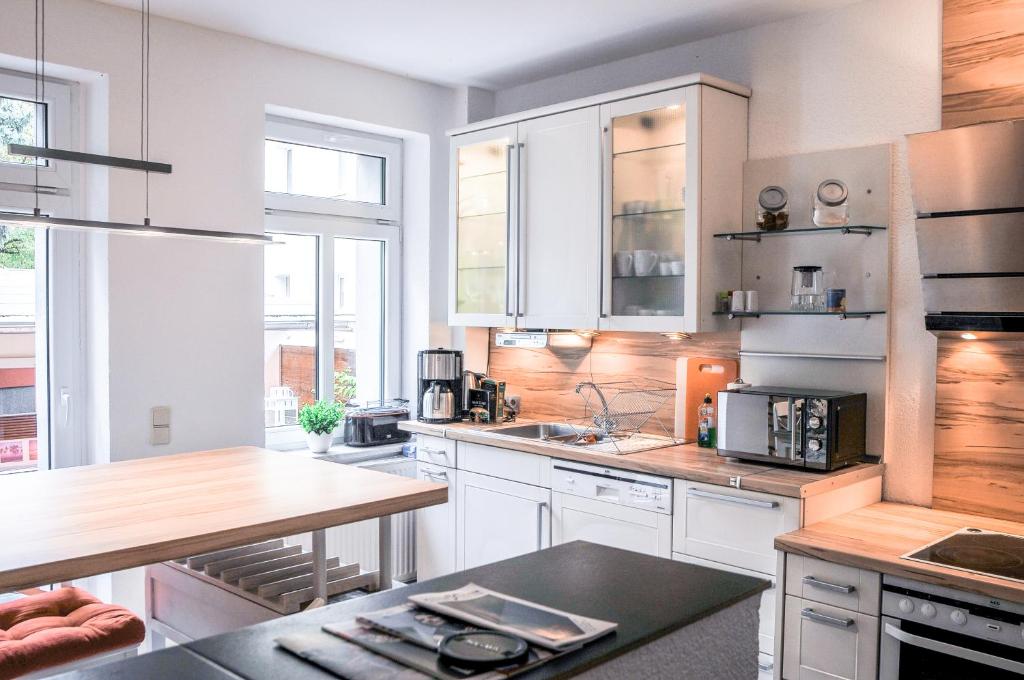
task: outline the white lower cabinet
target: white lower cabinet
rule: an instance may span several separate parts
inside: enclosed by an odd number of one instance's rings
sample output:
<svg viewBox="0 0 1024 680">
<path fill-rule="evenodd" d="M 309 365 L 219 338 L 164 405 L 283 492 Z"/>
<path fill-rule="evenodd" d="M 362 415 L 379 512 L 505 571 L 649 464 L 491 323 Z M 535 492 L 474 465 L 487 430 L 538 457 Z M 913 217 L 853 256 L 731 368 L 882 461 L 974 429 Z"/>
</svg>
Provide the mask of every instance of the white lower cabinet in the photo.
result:
<svg viewBox="0 0 1024 680">
<path fill-rule="evenodd" d="M 539 550 L 551 546 L 551 496 L 550 489 L 471 472 L 459 470 L 457 477 L 456 509 L 457 517 L 457 569 L 467 569 Z"/>
<path fill-rule="evenodd" d="M 784 651 L 783 676 L 786 680 L 869 680 L 877 677 L 879 634 L 879 621 L 878 617 L 793 596 L 787 594 L 785 601 Z"/>
<path fill-rule="evenodd" d="M 417 580 L 420 581 L 456 572 L 456 514 L 455 469 L 429 463 L 419 462 L 417 466 L 417 478 L 424 481 L 447 484 L 449 488 L 448 503 L 416 510 L 416 550 Z"/>
</svg>

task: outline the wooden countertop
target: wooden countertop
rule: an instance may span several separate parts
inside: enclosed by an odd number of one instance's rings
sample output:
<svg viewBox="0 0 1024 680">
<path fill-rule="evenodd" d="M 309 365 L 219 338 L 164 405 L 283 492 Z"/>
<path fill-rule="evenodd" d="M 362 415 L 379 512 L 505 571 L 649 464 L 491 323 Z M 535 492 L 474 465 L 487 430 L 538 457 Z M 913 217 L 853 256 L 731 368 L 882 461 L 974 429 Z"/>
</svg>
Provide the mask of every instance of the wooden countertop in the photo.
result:
<svg viewBox="0 0 1024 680">
<path fill-rule="evenodd" d="M 1024 603 L 1024 583 L 1017 582 L 914 561 L 900 559 L 903 555 L 965 527 L 972 527 L 1024 536 L 1024 524 L 979 516 L 895 503 L 881 502 L 778 536 L 774 547 L 787 552 L 959 589 L 1010 601 Z"/>
<path fill-rule="evenodd" d="M 0 591 L 75 579 L 382 516 L 446 502 L 446 486 L 254 447 L 239 447 L 115 463 L 2 476 L 0 482 L 4 510 L 0 518 Z"/>
<path fill-rule="evenodd" d="M 687 444 L 621 455 L 588 451 L 583 448 L 506 436 L 497 431 L 501 426 L 465 423 L 429 424 L 411 420 L 399 424 L 400 429 L 417 433 L 571 460 L 725 486 L 738 486 L 743 489 L 797 498 L 805 498 L 882 475 L 884 465 L 865 463 L 826 473 L 756 464 L 718 456 L 714 451 Z"/>
</svg>

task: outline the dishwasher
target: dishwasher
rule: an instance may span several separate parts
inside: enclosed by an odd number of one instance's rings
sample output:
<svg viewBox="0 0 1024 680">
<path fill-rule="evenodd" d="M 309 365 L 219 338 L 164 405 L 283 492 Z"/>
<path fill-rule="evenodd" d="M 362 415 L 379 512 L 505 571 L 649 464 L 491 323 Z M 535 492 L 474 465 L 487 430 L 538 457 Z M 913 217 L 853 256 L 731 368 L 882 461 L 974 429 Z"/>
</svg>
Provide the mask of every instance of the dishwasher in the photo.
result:
<svg viewBox="0 0 1024 680">
<path fill-rule="evenodd" d="M 559 544 L 577 540 L 583 540 L 665 558 L 671 558 L 672 480 L 668 478 L 596 465 L 553 459 L 551 463 L 552 515 L 552 544 Z"/>
</svg>

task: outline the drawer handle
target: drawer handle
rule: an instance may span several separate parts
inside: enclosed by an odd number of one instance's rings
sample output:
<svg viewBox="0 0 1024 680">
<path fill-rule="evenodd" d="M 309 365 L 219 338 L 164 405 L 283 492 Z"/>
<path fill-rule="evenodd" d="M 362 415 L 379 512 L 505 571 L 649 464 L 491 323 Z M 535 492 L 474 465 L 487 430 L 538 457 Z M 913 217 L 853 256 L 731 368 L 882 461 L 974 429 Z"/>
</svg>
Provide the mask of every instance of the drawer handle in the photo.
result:
<svg viewBox="0 0 1024 680">
<path fill-rule="evenodd" d="M 855 620 L 851 618 L 840 618 L 827 615 L 816 612 L 811 608 L 804 608 L 801 612 L 802 618 L 815 622 L 843 629 L 850 628 L 855 624 Z"/>
<path fill-rule="evenodd" d="M 715 493 L 698 489 L 691 488 L 687 490 L 687 497 L 695 497 L 704 498 L 737 504 L 767 509 L 775 509 L 779 507 L 780 503 L 776 501 L 767 501 L 761 500 Z"/>
<path fill-rule="evenodd" d="M 774 666 L 773 662 L 764 663 L 758 662 L 758 668 L 760 672 L 768 672 L 773 670 Z"/>
<path fill-rule="evenodd" d="M 423 471 L 423 474 L 430 479 L 439 482 L 446 483 L 448 479 L 447 473 L 443 471 L 439 472 Z"/>
<path fill-rule="evenodd" d="M 420 447 L 422 451 L 428 455 L 433 456 L 438 456 L 447 458 L 447 451 L 445 450 L 434 449 L 426 447 Z"/>
<path fill-rule="evenodd" d="M 838 593 L 849 594 L 855 591 L 856 587 L 852 585 L 842 585 L 820 580 L 812 576 L 804 576 L 802 580 L 804 584 L 821 589 Z"/>
</svg>

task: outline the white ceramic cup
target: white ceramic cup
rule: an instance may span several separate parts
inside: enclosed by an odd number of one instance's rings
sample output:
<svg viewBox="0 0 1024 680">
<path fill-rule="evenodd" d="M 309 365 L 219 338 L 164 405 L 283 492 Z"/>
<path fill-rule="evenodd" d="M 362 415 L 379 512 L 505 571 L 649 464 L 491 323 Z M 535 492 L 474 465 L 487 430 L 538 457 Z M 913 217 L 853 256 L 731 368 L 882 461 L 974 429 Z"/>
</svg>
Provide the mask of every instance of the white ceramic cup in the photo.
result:
<svg viewBox="0 0 1024 680">
<path fill-rule="evenodd" d="M 657 251 L 649 250 L 637 250 L 633 252 L 633 265 L 636 276 L 648 276 L 656 272 L 658 261 L 658 255 Z"/>
<path fill-rule="evenodd" d="M 758 312 L 758 292 L 753 290 L 744 291 L 744 311 L 749 312 Z"/>
<path fill-rule="evenodd" d="M 620 251 L 613 254 L 614 271 L 616 276 L 623 277 L 633 276 L 634 271 L 634 256 L 632 251 Z"/>
<path fill-rule="evenodd" d="M 730 308 L 732 312 L 741 312 L 745 311 L 745 292 L 741 290 L 732 291 L 731 306 Z"/>
<path fill-rule="evenodd" d="M 683 260 L 674 260 L 676 261 L 669 262 L 670 274 L 675 275 L 683 275 L 685 267 Z"/>
<path fill-rule="evenodd" d="M 671 274 L 671 267 L 669 262 L 658 262 L 658 274 L 661 276 L 666 276 Z"/>
</svg>

